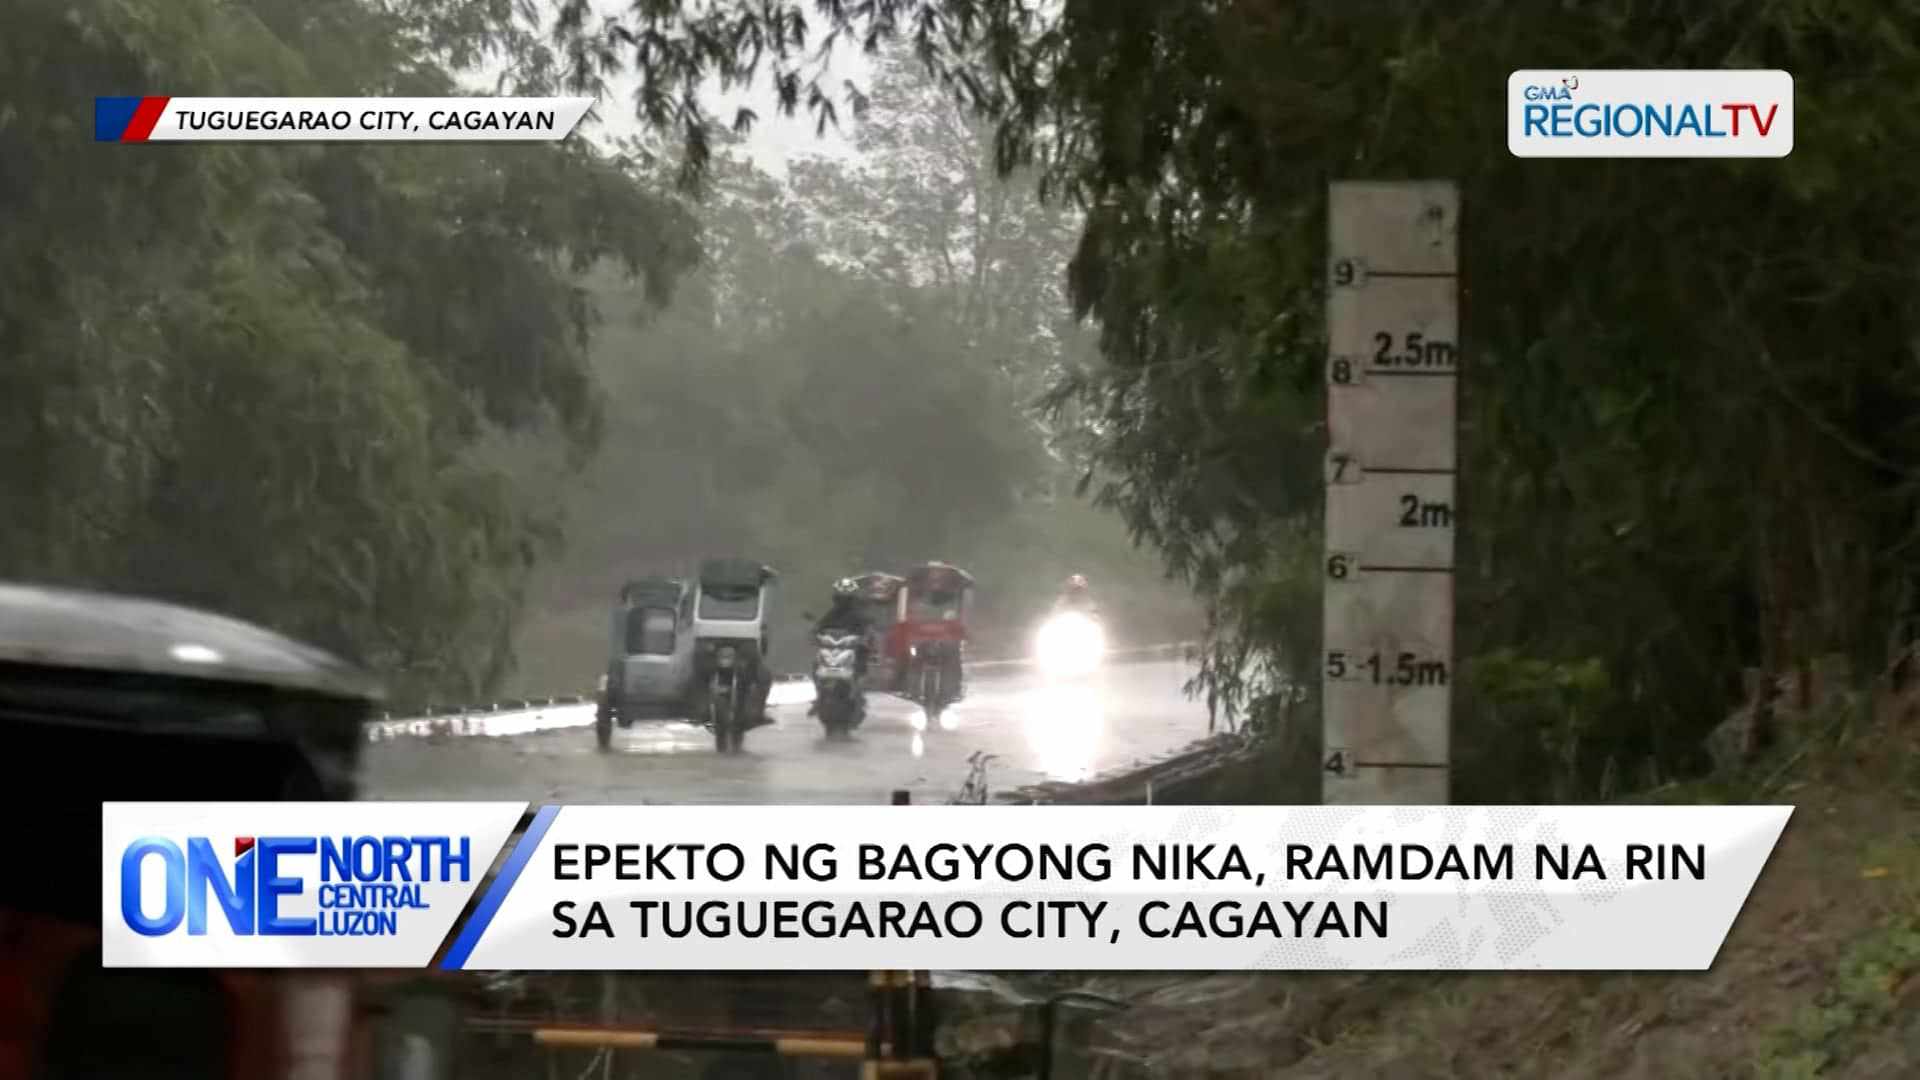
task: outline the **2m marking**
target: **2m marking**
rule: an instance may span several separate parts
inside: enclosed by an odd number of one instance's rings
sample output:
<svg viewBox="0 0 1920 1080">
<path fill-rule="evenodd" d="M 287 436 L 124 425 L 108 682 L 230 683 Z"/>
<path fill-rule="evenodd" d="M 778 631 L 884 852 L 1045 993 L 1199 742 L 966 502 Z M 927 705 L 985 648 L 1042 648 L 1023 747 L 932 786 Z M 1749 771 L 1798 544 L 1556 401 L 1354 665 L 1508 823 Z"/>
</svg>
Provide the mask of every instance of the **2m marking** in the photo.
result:
<svg viewBox="0 0 1920 1080">
<path fill-rule="evenodd" d="M 1453 510 L 1449 502 L 1423 500 L 1412 494 L 1403 494 L 1399 500 L 1400 514 L 1398 524 L 1404 528 L 1451 528 L 1455 522 Z"/>
</svg>

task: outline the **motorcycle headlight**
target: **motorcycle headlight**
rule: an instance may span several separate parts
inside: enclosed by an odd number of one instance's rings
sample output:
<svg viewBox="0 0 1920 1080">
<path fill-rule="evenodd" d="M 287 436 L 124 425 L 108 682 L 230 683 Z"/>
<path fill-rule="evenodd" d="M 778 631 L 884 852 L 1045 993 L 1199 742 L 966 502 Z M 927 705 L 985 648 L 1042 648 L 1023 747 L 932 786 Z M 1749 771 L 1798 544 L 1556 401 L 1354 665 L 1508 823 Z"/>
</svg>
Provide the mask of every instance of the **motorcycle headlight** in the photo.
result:
<svg viewBox="0 0 1920 1080">
<path fill-rule="evenodd" d="M 732 646 L 722 646 L 716 652 L 716 661 L 720 667 L 731 667 L 736 660 L 736 649 Z"/>
<path fill-rule="evenodd" d="M 1044 670 L 1056 674 L 1074 674 L 1084 672 L 1098 665 L 1105 650 L 1104 634 L 1098 624 L 1082 616 L 1068 614 L 1055 617 L 1042 627 L 1036 643 L 1037 659 Z"/>
</svg>

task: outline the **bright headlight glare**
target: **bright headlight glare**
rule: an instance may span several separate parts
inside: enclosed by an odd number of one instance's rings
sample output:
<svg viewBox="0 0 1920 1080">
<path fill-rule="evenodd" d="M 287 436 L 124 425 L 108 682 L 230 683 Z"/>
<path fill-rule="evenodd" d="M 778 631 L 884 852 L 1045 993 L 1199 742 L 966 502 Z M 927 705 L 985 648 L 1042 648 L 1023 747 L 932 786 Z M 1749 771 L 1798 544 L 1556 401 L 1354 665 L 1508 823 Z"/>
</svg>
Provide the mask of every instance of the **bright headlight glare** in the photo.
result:
<svg viewBox="0 0 1920 1080">
<path fill-rule="evenodd" d="M 1036 644 L 1037 659 L 1041 666 L 1050 673 L 1067 673 L 1084 671 L 1098 665 L 1103 656 L 1105 648 L 1104 635 L 1099 625 L 1086 617 L 1067 613 L 1051 619 L 1041 629 Z"/>
</svg>

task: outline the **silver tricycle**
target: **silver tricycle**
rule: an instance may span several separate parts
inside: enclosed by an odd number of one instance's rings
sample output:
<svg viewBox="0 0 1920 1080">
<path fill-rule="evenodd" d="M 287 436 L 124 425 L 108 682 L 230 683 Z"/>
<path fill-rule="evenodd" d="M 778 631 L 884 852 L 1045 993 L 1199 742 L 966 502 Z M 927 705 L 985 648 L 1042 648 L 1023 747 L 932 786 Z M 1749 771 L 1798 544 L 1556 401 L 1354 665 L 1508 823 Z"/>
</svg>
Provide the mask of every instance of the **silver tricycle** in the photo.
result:
<svg viewBox="0 0 1920 1080">
<path fill-rule="evenodd" d="M 716 749 L 724 753 L 741 750 L 745 731 L 768 722 L 765 706 L 773 683 L 768 661 L 768 628 L 775 571 L 761 563 L 740 559 L 708 559 L 694 578 L 650 577 L 626 583 L 612 616 L 610 661 L 597 701 L 595 732 L 599 747 L 609 749 L 615 725 L 625 730 L 637 721 L 691 720 L 713 731 Z"/>
<path fill-rule="evenodd" d="M 614 725 L 627 729 L 637 720 L 670 720 L 690 717 L 695 647 L 694 620 L 694 588 L 691 582 L 669 577 L 650 577 L 629 582 L 623 587 L 613 613 L 609 667 L 603 679 L 595 717 L 595 736 L 601 749 L 609 748 Z"/>
<path fill-rule="evenodd" d="M 693 639 L 693 689 L 698 706 L 694 713 L 713 732 L 716 749 L 724 753 L 740 751 L 746 730 L 770 722 L 765 711 L 772 684 L 772 671 L 769 665 L 769 624 L 776 571 L 760 562 L 743 559 L 709 559 L 702 563 L 694 588 Z"/>
</svg>

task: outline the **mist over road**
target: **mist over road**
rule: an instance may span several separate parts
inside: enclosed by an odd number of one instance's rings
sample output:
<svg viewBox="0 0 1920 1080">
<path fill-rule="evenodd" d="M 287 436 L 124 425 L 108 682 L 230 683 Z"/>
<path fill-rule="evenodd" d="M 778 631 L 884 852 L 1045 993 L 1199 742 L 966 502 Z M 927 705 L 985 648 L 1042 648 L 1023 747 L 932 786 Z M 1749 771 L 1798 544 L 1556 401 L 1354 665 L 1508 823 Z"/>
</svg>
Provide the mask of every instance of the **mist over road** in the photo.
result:
<svg viewBox="0 0 1920 1080">
<path fill-rule="evenodd" d="M 611 750 L 599 752 L 592 733 L 592 705 L 568 705 L 475 717 L 464 725 L 468 733 L 410 734 L 404 725 L 389 725 L 367 750 L 362 797 L 381 800 L 522 799 L 535 802 L 780 804 L 885 803 L 894 789 L 912 790 L 916 802 L 945 802 L 965 780 L 968 755 L 979 749 L 1000 756 L 989 768 L 988 782 L 996 792 L 1046 780 L 1079 780 L 1178 749 L 1207 735 L 1206 707 L 1181 692 L 1193 666 L 1183 661 L 1146 661 L 1112 665 L 1082 688 L 1051 687 L 1029 669 L 990 669 L 969 674 L 968 699 L 948 711 L 949 730 L 916 731 L 917 707 L 886 694 L 869 694 L 869 718 L 850 740 L 826 741 L 817 720 L 806 715 L 810 688 L 804 683 L 775 686 L 775 724 L 749 732 L 742 755 L 718 756 L 706 731 L 684 724 L 640 724 L 616 732 Z"/>
</svg>

